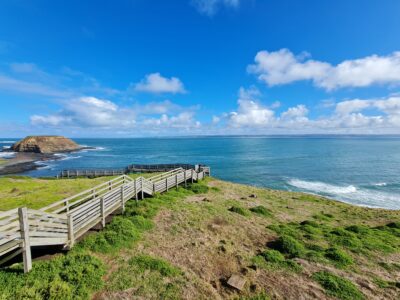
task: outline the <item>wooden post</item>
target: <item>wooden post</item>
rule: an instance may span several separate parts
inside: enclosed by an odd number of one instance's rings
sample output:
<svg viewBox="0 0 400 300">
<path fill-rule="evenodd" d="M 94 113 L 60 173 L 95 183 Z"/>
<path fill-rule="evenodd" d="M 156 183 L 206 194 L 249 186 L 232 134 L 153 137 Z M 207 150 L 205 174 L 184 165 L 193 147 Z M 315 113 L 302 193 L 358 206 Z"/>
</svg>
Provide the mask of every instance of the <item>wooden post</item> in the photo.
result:
<svg viewBox="0 0 400 300">
<path fill-rule="evenodd" d="M 193 174 L 193 172 L 194 174 L 193 169 L 191 169 L 191 181 L 192 185 L 194 181 L 193 175 L 194 176 Z"/>
<path fill-rule="evenodd" d="M 75 242 L 74 235 L 73 217 L 70 213 L 68 216 L 67 225 L 68 223 L 68 233 L 69 247 L 72 248 Z"/>
<path fill-rule="evenodd" d="M 21 234 L 22 244 L 23 261 L 24 267 L 24 273 L 26 273 L 30 271 L 32 267 L 32 262 L 31 251 L 29 235 L 28 213 L 28 212 L 26 207 L 18 208 L 19 220 Z"/>
<path fill-rule="evenodd" d="M 186 169 L 184 172 L 184 179 L 185 189 L 187 187 L 187 183 L 186 174 Z"/>
<path fill-rule="evenodd" d="M 141 179 L 141 198 L 143 201 L 144 197 L 143 184 L 143 176 Z"/>
<path fill-rule="evenodd" d="M 96 190 L 92 189 L 92 192 L 93 200 L 96 196 L 95 191 Z"/>
<path fill-rule="evenodd" d="M 68 199 L 65 203 L 66 209 L 67 214 L 69 211 L 69 201 Z"/>
<path fill-rule="evenodd" d="M 101 219 L 101 224 L 104 229 L 105 225 L 105 212 L 104 197 L 101 197 L 100 200 L 100 205 L 101 215 L 102 221 Z"/>
<path fill-rule="evenodd" d="M 168 191 L 168 176 L 165 180 L 166 188 L 167 193 Z"/>
<path fill-rule="evenodd" d="M 156 190 L 155 184 L 153 181 L 153 196 L 155 194 Z"/>
<path fill-rule="evenodd" d="M 109 182 L 108 186 L 109 184 L 109 190 L 112 190 L 112 182 Z"/>
<path fill-rule="evenodd" d="M 126 211 L 125 210 L 125 206 L 124 195 L 124 187 L 122 184 L 121 189 L 121 196 L 122 208 L 122 212 Z"/>
<path fill-rule="evenodd" d="M 176 173 L 175 178 L 176 190 L 178 190 L 178 176 Z"/>
<path fill-rule="evenodd" d="M 134 185 L 134 190 L 135 198 L 136 204 L 138 200 L 137 193 L 137 181 L 135 178 Z"/>
<path fill-rule="evenodd" d="M 69 171 L 67 171 L 67 178 L 69 178 Z"/>
</svg>

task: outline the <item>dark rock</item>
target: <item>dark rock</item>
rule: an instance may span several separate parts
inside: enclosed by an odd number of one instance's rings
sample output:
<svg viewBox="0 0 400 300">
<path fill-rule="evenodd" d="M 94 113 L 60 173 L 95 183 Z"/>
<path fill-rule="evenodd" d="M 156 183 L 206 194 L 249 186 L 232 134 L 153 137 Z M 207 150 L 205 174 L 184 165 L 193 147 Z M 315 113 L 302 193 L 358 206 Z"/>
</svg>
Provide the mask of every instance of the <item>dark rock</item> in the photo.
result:
<svg viewBox="0 0 400 300">
<path fill-rule="evenodd" d="M 256 194 L 252 194 L 248 197 L 253 198 L 257 198 L 257 195 Z"/>
</svg>

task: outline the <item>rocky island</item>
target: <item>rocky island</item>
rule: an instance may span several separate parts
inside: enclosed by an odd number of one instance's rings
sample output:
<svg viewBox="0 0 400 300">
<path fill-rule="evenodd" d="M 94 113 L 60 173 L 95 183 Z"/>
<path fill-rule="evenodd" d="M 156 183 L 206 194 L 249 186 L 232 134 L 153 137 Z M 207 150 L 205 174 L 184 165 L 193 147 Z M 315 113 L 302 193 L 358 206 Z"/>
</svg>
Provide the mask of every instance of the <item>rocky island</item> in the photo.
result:
<svg viewBox="0 0 400 300">
<path fill-rule="evenodd" d="M 60 159 L 60 157 L 55 155 L 55 153 L 63 153 L 77 151 L 90 148 L 91 147 L 82 147 L 72 140 L 62 136 L 29 136 L 13 144 L 10 149 L 2 150 L 5 151 L 11 151 L 16 152 L 15 156 L 11 158 L 0 160 L 0 175 L 12 174 L 19 173 L 36 169 L 39 166 L 34 162 L 41 161 Z"/>
<path fill-rule="evenodd" d="M 29 136 L 14 144 L 10 149 L 16 152 L 27 152 L 48 154 L 50 153 L 69 152 L 79 150 L 83 148 L 73 141 L 72 140 L 62 136 Z"/>
</svg>

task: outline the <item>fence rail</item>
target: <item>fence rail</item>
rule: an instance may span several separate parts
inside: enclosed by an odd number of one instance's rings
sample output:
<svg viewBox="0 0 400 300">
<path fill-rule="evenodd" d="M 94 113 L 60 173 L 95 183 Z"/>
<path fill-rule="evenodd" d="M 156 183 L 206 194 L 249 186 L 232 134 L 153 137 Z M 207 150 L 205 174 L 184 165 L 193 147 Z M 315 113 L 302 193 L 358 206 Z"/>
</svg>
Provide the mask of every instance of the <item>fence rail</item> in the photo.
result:
<svg viewBox="0 0 400 300">
<path fill-rule="evenodd" d="M 173 170 L 179 169 L 190 170 L 190 169 L 199 170 L 203 168 L 209 168 L 203 165 L 179 164 L 150 164 L 146 165 L 140 164 L 131 164 L 124 168 L 114 169 L 78 169 L 64 170 L 60 172 L 57 176 L 57 178 L 63 178 L 86 177 L 116 176 L 133 173 L 137 173 L 144 172 L 148 173 L 155 172 L 167 172 Z"/>
<path fill-rule="evenodd" d="M 131 199 L 144 199 L 145 195 L 151 196 L 155 193 L 162 193 L 181 184 L 186 185 L 188 181 L 196 181 L 210 175 L 210 167 L 196 165 L 194 168 L 186 168 L 181 165 L 168 165 L 172 168 L 164 173 L 148 178 L 141 177 L 134 179 L 124 174 L 106 182 L 72 196 L 56 202 L 37 210 L 29 209 L 25 207 L 14 209 L 0 213 L 0 265 L 1 265 L 18 255 L 23 253 L 24 271 L 28 273 L 31 268 L 31 247 L 36 246 L 62 245 L 68 249 L 72 247 L 77 239 L 98 224 L 105 227 L 106 217 L 116 212 L 125 210 L 125 203 Z"/>
</svg>

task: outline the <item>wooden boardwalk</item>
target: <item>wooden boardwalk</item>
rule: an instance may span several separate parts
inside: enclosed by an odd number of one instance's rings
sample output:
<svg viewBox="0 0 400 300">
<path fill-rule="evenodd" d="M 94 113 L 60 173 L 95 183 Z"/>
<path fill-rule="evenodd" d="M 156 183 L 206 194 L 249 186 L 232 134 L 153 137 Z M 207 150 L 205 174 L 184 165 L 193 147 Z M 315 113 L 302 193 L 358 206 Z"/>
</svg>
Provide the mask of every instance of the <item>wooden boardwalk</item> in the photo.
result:
<svg viewBox="0 0 400 300">
<path fill-rule="evenodd" d="M 25 207 L 0 212 L 0 265 L 22 253 L 25 273 L 32 268 L 31 247 L 40 246 L 61 245 L 68 249 L 72 247 L 77 239 L 99 223 L 104 227 L 106 217 L 118 211 L 124 211 L 126 202 L 132 199 L 144 199 L 145 195 L 151 196 L 155 193 L 162 193 L 181 184 L 186 185 L 188 181 L 192 182 L 202 179 L 210 174 L 210 168 L 204 166 L 196 170 L 179 168 L 148 178 L 141 177 L 134 179 L 124 174 L 90 189 L 37 210 L 30 209 Z"/>
<path fill-rule="evenodd" d="M 82 169 L 64 170 L 60 172 L 57 176 L 57 178 L 63 178 L 86 177 L 90 177 L 111 176 L 127 174 L 134 173 L 142 173 L 161 172 L 165 172 L 179 168 L 187 170 L 191 169 L 198 170 L 200 167 L 206 167 L 202 165 L 180 164 L 131 164 L 124 168 L 114 169 Z"/>
</svg>

